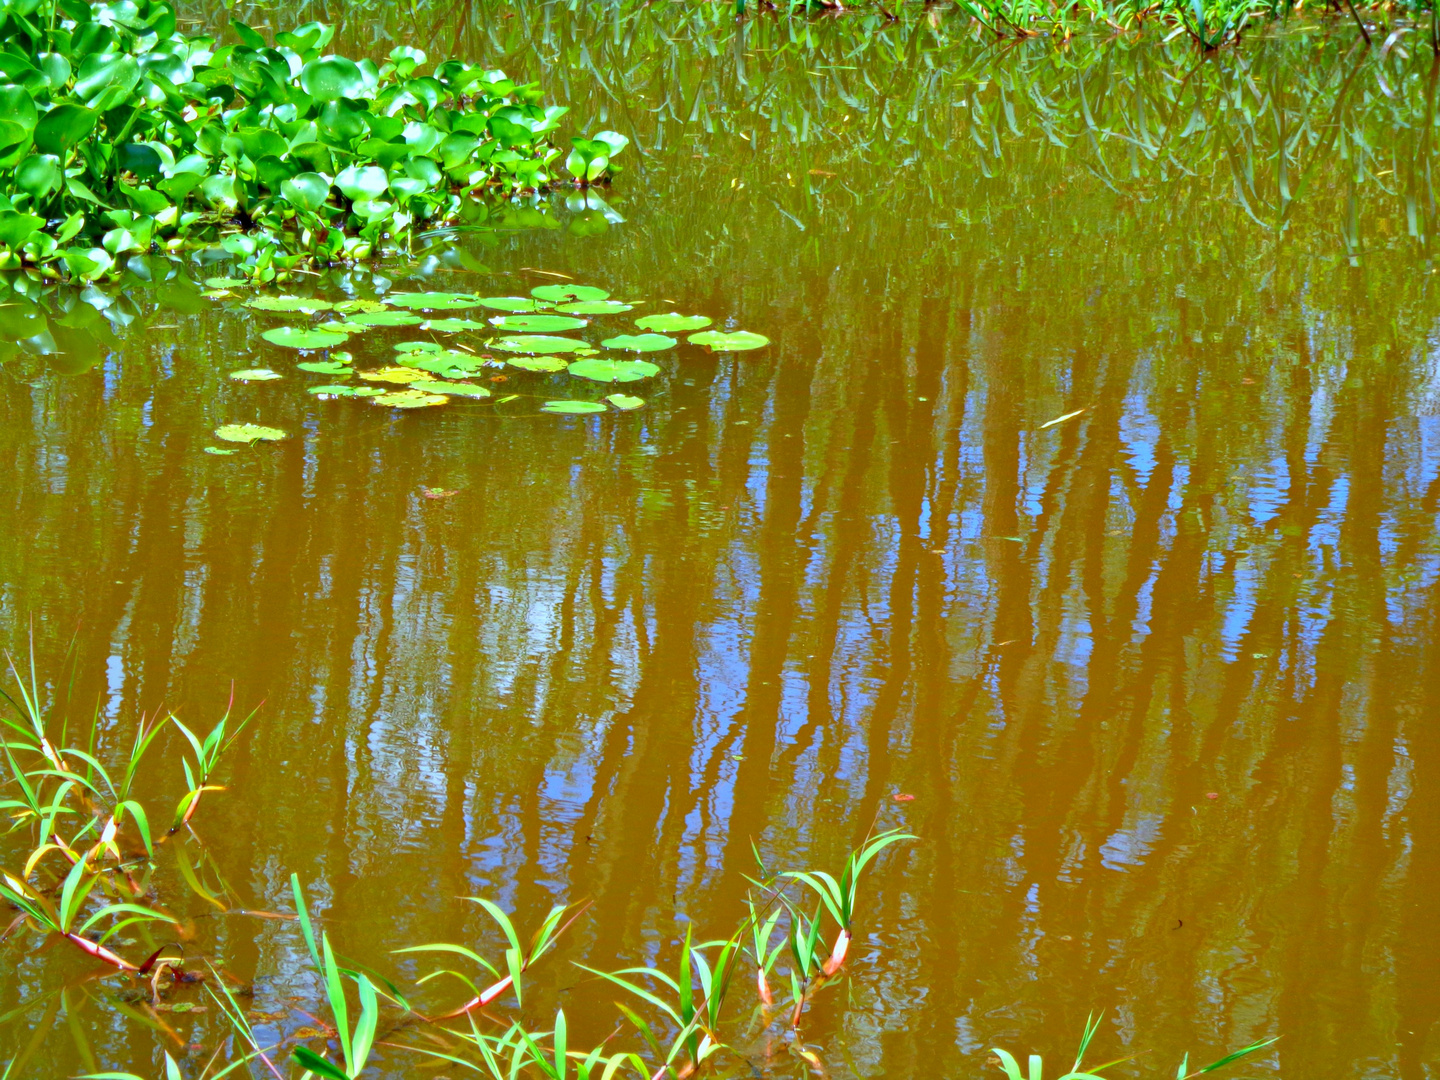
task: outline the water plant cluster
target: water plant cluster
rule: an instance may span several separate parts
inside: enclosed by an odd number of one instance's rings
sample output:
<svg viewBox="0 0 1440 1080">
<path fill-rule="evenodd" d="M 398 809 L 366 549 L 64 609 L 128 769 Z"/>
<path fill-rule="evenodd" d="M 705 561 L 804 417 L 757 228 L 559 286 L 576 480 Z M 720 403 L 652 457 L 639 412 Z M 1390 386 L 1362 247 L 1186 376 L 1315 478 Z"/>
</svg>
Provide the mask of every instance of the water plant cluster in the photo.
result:
<svg viewBox="0 0 1440 1080">
<path fill-rule="evenodd" d="M 13 0 L 0 13 L 0 269 L 27 267 L 88 282 L 114 275 L 131 255 L 222 244 L 243 276 L 261 281 L 284 279 L 299 268 L 410 248 L 418 234 L 457 224 L 477 207 L 475 194 L 540 190 L 560 180 L 586 185 L 606 181 L 628 139 L 610 131 L 572 140 L 568 154 L 552 141 L 566 108 L 542 105 L 538 86 L 515 83 L 502 72 L 451 58 L 432 64 L 421 50 L 396 46 L 383 64 L 326 53 L 334 28 L 315 21 L 275 35 L 273 44 L 249 26 L 232 21 L 233 44 L 178 32 L 175 8 L 165 0 Z"/>
<path fill-rule="evenodd" d="M 487 296 L 450 292 L 393 292 L 377 297 L 332 301 L 311 297 L 260 295 L 244 301 L 244 308 L 291 318 L 259 335 L 271 346 L 300 352 L 294 370 L 319 378 L 306 391 L 323 399 L 362 399 L 379 406 L 404 410 L 441 406 L 456 400 L 502 404 L 522 398 L 543 397 L 542 412 L 570 415 L 635 410 L 646 404 L 644 398 L 616 391 L 599 400 L 539 395 L 507 386 L 513 374 L 567 375 L 566 384 L 614 386 L 641 382 L 661 373 L 660 366 L 645 356 L 674 352 L 682 343 L 716 352 L 745 352 L 767 346 L 768 338 L 751 332 L 715 330 L 710 317 L 671 312 L 628 318 L 637 304 L 614 299 L 605 288 L 565 283 L 536 286 L 528 296 Z M 215 434 L 226 442 L 274 441 L 286 437 L 282 430 L 251 423 L 222 425 Z M 382 327 L 398 331 L 406 339 L 370 351 L 377 366 L 358 365 L 351 347 Z M 229 377 L 237 382 L 260 383 L 281 380 L 285 375 L 269 366 L 232 371 Z M 617 320 L 624 314 L 627 320 L 597 341 L 573 334 L 590 328 L 592 318 Z M 212 278 L 210 295 L 221 299 L 245 283 L 242 279 Z M 228 452 L 211 446 L 210 453 Z"/>
</svg>

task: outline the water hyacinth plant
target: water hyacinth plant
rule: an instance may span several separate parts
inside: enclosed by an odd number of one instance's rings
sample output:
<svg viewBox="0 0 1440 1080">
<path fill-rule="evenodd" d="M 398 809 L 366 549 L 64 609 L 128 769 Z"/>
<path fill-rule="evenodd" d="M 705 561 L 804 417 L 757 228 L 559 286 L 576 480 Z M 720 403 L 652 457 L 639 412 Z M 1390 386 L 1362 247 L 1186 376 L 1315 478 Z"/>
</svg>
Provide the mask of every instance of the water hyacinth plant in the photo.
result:
<svg viewBox="0 0 1440 1080">
<path fill-rule="evenodd" d="M 408 249 L 416 232 L 459 222 L 478 192 L 537 190 L 559 180 L 587 185 L 606 181 L 628 139 L 611 131 L 575 139 L 568 158 L 551 140 L 566 109 L 542 105 L 539 87 L 514 83 L 502 72 L 450 59 L 431 65 L 422 51 L 399 45 L 383 64 L 326 53 L 334 29 L 312 22 L 269 39 L 233 21 L 234 44 L 179 33 L 174 6 L 164 0 L 10 0 L 0 13 L 0 269 L 28 266 L 90 282 L 114 274 L 130 255 L 219 243 L 238 260 L 238 274 L 265 282 L 304 265 L 367 257 L 386 248 Z"/>
</svg>

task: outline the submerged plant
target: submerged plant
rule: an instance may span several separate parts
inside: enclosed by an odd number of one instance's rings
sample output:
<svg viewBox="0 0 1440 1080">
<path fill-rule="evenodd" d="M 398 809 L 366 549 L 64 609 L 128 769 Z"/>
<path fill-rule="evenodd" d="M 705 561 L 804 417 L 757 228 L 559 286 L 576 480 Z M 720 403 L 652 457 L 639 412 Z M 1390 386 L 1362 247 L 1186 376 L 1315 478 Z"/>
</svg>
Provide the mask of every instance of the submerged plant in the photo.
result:
<svg viewBox="0 0 1440 1080">
<path fill-rule="evenodd" d="M 1100 1075 L 1101 1071 L 1131 1059 L 1132 1054 L 1100 1065 L 1087 1068 L 1082 1063 L 1103 1016 L 1088 1017 L 1073 1064 L 1058 1080 L 1107 1080 Z M 1188 1066 L 1188 1053 L 1181 1063 L 1176 1074 L 1176 1080 L 1185 1080 L 1218 1070 L 1271 1045 L 1278 1041 L 1277 1037 L 1259 1041 L 1226 1055 L 1204 1067 L 1192 1070 Z M 1031 1054 L 1028 1058 L 1028 1071 L 1023 1074 L 1013 1054 L 999 1048 L 992 1048 L 1008 1080 L 1043 1080 L 1044 1065 L 1041 1055 Z"/>
</svg>

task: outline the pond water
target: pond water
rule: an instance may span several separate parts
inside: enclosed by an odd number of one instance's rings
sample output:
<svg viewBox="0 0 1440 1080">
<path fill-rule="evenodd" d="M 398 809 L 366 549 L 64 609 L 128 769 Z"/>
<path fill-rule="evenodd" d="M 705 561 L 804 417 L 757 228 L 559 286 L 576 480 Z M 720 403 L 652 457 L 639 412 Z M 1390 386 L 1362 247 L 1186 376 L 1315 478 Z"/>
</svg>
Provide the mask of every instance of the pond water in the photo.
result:
<svg viewBox="0 0 1440 1080">
<path fill-rule="evenodd" d="M 295 925 L 235 911 L 287 912 L 297 872 L 338 951 L 408 987 L 437 963 L 391 950 L 441 939 L 501 948 L 494 926 L 463 896 L 489 896 L 531 928 L 554 902 L 594 901 L 529 981 L 525 1012 L 539 1024 L 558 1000 L 584 1046 L 613 1030 L 613 993 L 577 969 L 674 960 L 687 924 L 707 939 L 731 933 L 756 865 L 834 869 L 876 823 L 919 836 L 882 854 L 863 883 L 848 977 L 811 1006 L 804 1037 L 831 1076 L 979 1076 L 994 1045 L 1062 1064 L 1092 1012 L 1104 1011 L 1093 1060 L 1144 1054 L 1116 1075 L 1148 1075 L 1279 1034 L 1243 1071 L 1325 1077 L 1432 1076 L 1440 1062 L 1440 381 L 1432 174 L 1436 73 L 1413 34 L 1365 53 L 1343 23 L 1293 22 L 1202 62 L 1181 42 L 978 43 L 949 12 L 733 25 L 695 8 L 302 10 L 284 18 L 331 17 L 356 53 L 408 41 L 541 81 L 580 132 L 612 127 L 634 140 L 602 201 L 511 209 L 437 258 L 306 283 L 318 297 L 415 288 L 513 295 L 566 276 L 659 311 L 697 312 L 772 341 L 752 353 L 660 353 L 640 410 L 586 418 L 539 415 L 538 401 L 573 394 L 564 377 L 510 371 L 492 399 L 406 413 L 308 396 L 293 354 L 259 338 L 276 320 L 200 291 L 158 261 L 109 294 L 9 293 L 0 314 L 10 348 L 0 374 L 0 616 L 7 646 L 23 649 L 32 623 L 41 682 L 77 726 L 99 705 L 101 750 L 123 754 L 138 716 L 165 709 L 206 730 L 227 708 L 258 712 L 157 881 L 192 951 L 253 985 L 256 1026 L 267 1043 L 296 1033 L 320 1007 Z M 214 1009 L 144 1023 L 78 953 L 21 931 L 2 946 L 0 1057 L 24 1056 L 17 1078 L 117 1067 L 160 1076 L 166 1048 L 198 1070 L 223 1035 Z M 722 1076 L 801 1076 L 812 1071 L 776 1030 L 739 1039 Z M 217 457 L 213 429 L 237 420 L 276 425 L 292 437 Z M 153 802 L 169 807 L 182 790 L 176 734 L 155 747 Z M 384 357 L 407 330 L 378 328 L 356 340 L 356 357 Z M 427 1075 L 414 1056 L 383 1046 L 375 1076 Z M 412 991 L 423 1011 L 453 1007 L 462 991 L 441 981 Z M 264 366 L 285 377 L 244 385 L 227 373 Z"/>
</svg>

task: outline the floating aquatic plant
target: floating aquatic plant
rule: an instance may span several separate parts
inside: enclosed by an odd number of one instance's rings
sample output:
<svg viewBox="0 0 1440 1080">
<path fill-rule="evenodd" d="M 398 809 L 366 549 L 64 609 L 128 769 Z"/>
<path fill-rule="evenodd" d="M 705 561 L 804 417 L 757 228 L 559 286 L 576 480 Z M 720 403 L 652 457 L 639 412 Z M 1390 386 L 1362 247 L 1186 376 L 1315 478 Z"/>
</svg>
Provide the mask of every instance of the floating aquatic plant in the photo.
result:
<svg viewBox="0 0 1440 1080">
<path fill-rule="evenodd" d="M 259 441 L 279 441 L 288 437 L 285 431 L 272 427 L 249 423 L 224 425 L 214 430 L 214 435 L 225 441 L 250 444 Z"/>
<path fill-rule="evenodd" d="M 674 348 L 677 344 L 676 339 L 657 333 L 646 333 L 638 335 L 620 335 L 601 341 L 603 347 L 622 351 L 645 352 L 665 351 Z"/>
<path fill-rule="evenodd" d="M 760 348 L 769 344 L 769 339 L 762 335 L 744 331 L 728 333 L 716 331 L 705 331 L 688 336 L 687 340 L 691 343 L 709 348 L 718 352 L 729 352 L 746 351 Z"/>
</svg>

